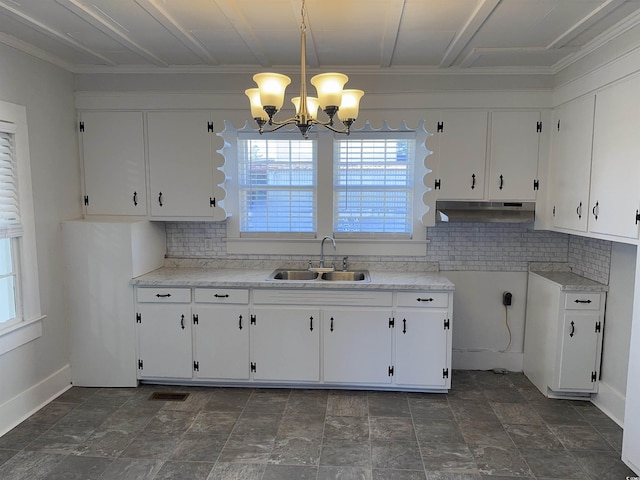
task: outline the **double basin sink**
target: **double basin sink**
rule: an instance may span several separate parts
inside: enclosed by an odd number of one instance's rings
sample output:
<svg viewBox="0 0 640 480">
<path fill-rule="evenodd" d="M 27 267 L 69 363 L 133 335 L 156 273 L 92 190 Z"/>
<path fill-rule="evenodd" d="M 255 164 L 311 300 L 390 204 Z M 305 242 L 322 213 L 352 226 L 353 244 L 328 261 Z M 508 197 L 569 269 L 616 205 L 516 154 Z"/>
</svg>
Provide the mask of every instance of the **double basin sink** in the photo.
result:
<svg viewBox="0 0 640 480">
<path fill-rule="evenodd" d="M 370 282 L 370 276 L 368 270 L 342 271 L 335 270 L 321 273 L 316 271 L 310 270 L 282 269 L 276 269 L 268 278 L 268 280 L 281 281 L 336 281 L 359 282 Z"/>
</svg>

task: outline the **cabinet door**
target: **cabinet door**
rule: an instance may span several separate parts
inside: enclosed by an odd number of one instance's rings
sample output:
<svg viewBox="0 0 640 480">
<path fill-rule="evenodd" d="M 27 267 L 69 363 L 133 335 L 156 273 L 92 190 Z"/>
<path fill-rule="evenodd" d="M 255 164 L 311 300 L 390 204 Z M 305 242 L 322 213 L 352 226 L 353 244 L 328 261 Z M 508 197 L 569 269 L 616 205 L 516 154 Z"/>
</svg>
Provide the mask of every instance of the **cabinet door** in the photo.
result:
<svg viewBox="0 0 640 480">
<path fill-rule="evenodd" d="M 558 354 L 559 358 L 559 365 L 557 373 L 557 389 L 561 391 L 593 391 L 597 381 L 592 379 L 593 374 L 597 377 L 598 364 L 597 364 L 600 335 L 599 330 L 596 326 L 601 320 L 599 313 L 575 312 L 568 311 L 563 318 L 561 335 Z"/>
<path fill-rule="evenodd" d="M 215 133 L 208 131 L 212 115 L 208 112 L 193 111 L 189 112 L 148 112 L 148 128 L 151 216 L 155 218 L 181 217 L 185 218 L 215 219 L 216 211 L 214 204 L 214 157 L 212 137 Z"/>
<path fill-rule="evenodd" d="M 273 381 L 298 381 L 317 382 L 320 378 L 320 314 L 318 308 L 275 308 L 263 307 L 252 310 L 256 321 L 250 325 L 251 333 L 251 359 L 254 380 Z"/>
<path fill-rule="evenodd" d="M 449 373 L 448 356 L 450 331 L 447 311 L 436 309 L 416 309 L 395 312 L 395 360 L 394 373 L 395 383 L 400 385 L 445 388 L 449 382 Z"/>
<path fill-rule="evenodd" d="M 593 133 L 594 101 L 594 96 L 587 96 L 575 100 L 560 107 L 554 112 L 554 120 L 551 127 L 552 143 L 549 177 L 551 188 L 553 224 L 557 227 L 580 231 L 587 231 L 587 213 L 589 202 L 589 186 L 591 174 L 591 154 Z"/>
<path fill-rule="evenodd" d="M 606 89 L 596 95 L 596 106 L 594 130 L 589 219 L 589 232 L 638 239 L 638 223 L 636 219 L 640 206 L 640 144 L 638 140 L 637 113 L 640 109 L 640 77 L 636 77 Z"/>
<path fill-rule="evenodd" d="M 90 215 L 147 215 L 143 118 L 142 112 L 83 112 L 81 118 L 83 129 L 81 133 L 84 172 L 86 213 Z"/>
<path fill-rule="evenodd" d="M 533 182 L 537 179 L 538 171 L 539 141 L 540 134 L 538 127 L 541 118 L 539 111 L 521 111 L 519 112 L 493 112 L 491 116 L 492 120 L 489 174 L 489 200 L 496 200 L 534 201 L 537 197 Z"/>
<path fill-rule="evenodd" d="M 169 304 L 138 304 L 138 311 L 140 318 L 138 325 L 138 356 L 141 363 L 141 369 L 139 364 L 139 377 L 192 378 L 193 367 L 192 360 L 192 346 L 190 305 L 186 304 L 175 305 Z"/>
<path fill-rule="evenodd" d="M 390 312 L 368 309 L 331 309 L 323 311 L 323 355 L 324 381 L 328 383 L 377 384 L 390 384 L 392 377 L 390 376 L 391 358 L 392 330 L 389 324 L 392 316 Z"/>
<path fill-rule="evenodd" d="M 441 130 L 437 126 L 435 135 L 439 137 L 432 142 L 438 146 L 437 173 L 434 177 L 440 186 L 434 185 L 439 199 L 444 200 L 479 200 L 484 197 L 485 171 L 488 113 L 472 111 L 447 111 L 442 113 Z"/>
<path fill-rule="evenodd" d="M 199 306 L 194 308 L 194 360 L 198 366 L 196 373 L 197 378 L 249 380 L 249 311 L 247 306 Z"/>
</svg>

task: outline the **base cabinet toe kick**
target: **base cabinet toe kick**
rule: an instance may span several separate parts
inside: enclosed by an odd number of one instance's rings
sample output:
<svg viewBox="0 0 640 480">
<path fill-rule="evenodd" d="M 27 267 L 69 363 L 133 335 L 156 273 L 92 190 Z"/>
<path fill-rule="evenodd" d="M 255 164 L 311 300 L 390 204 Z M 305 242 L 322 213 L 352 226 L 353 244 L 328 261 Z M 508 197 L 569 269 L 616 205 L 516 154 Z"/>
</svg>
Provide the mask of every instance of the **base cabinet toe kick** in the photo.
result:
<svg viewBox="0 0 640 480">
<path fill-rule="evenodd" d="M 340 290 L 185 287 L 158 287 L 136 286 L 137 368 L 139 381 L 151 383 L 250 386 L 276 386 L 314 388 L 336 388 L 447 392 L 451 385 L 451 352 L 453 291 Z"/>
</svg>

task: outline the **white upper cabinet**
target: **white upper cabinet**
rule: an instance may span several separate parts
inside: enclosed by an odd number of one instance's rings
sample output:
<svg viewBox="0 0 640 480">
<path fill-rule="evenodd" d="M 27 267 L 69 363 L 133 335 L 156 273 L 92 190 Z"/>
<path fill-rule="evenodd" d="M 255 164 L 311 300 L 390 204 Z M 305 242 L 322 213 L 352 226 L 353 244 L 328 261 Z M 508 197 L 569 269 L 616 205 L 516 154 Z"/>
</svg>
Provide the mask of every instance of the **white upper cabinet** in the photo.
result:
<svg viewBox="0 0 640 480">
<path fill-rule="evenodd" d="M 484 196 L 485 168 L 488 113 L 483 111 L 443 111 L 434 126 L 427 127 L 432 129 L 433 136 L 427 141 L 427 145 L 436 157 L 437 173 L 430 176 L 434 182 L 431 186 L 437 193 L 438 200 L 481 200 Z"/>
<path fill-rule="evenodd" d="M 623 239 L 638 239 L 638 218 L 640 206 L 640 143 L 638 139 L 638 111 L 640 111 L 640 77 L 636 76 L 598 92 L 596 96 L 591 182 L 588 229 L 591 233 L 608 235 Z"/>
<path fill-rule="evenodd" d="M 147 216 L 143 112 L 83 112 L 80 121 L 80 136 L 83 156 L 84 176 L 84 202 L 87 215 L 134 215 Z"/>
<path fill-rule="evenodd" d="M 432 186 L 439 200 L 463 200 L 532 201 L 536 200 L 539 147 L 542 126 L 540 111 L 444 111 L 429 118 L 427 129 L 434 135 L 427 140 L 427 146 L 433 152 L 435 169 Z"/>
<path fill-rule="evenodd" d="M 217 158 L 221 156 L 214 151 L 214 137 L 211 112 L 194 111 L 172 112 L 151 112 L 147 113 L 148 129 L 148 155 L 150 179 L 151 218 L 162 220 L 174 219 L 179 220 L 191 219 L 196 220 L 223 220 L 227 215 L 219 205 L 220 195 L 224 196 L 224 191 L 218 186 L 224 182 L 224 174 L 218 169 Z"/>
<path fill-rule="evenodd" d="M 551 212 L 554 227 L 586 232 L 588 217 L 587 213 L 589 202 L 589 184 L 591 176 L 591 156 L 593 133 L 594 111 L 594 96 L 585 96 L 574 100 L 557 108 L 554 112 L 551 130 L 551 157 L 549 173 L 549 179 L 551 187 Z"/>
<path fill-rule="evenodd" d="M 539 138 L 542 131 L 541 116 L 540 111 L 503 111 L 491 113 L 491 123 L 488 198 L 492 200 L 502 200 L 535 201 L 538 177 Z"/>
</svg>

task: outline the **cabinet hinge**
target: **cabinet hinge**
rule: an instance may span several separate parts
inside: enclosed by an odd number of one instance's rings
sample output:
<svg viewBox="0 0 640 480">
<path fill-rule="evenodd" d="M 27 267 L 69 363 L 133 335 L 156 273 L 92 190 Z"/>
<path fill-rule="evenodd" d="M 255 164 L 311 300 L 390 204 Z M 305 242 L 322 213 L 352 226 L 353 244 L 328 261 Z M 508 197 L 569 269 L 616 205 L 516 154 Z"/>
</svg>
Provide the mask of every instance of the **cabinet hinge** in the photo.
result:
<svg viewBox="0 0 640 480">
<path fill-rule="evenodd" d="M 79 122 L 79 130 L 80 132 L 84 132 L 85 130 L 85 126 L 84 122 L 80 121 L 82 122 Z"/>
<path fill-rule="evenodd" d="M 195 361 L 193 363 L 193 367 L 194 371 L 198 372 L 199 370 L 199 362 Z"/>
<path fill-rule="evenodd" d="M 597 380 L 597 372 L 595 371 L 594 370 L 591 374 L 591 382 L 596 382 Z"/>
<path fill-rule="evenodd" d="M 136 313 L 136 323 L 141 323 L 141 315 L 140 313 Z"/>
<path fill-rule="evenodd" d="M 389 366 L 388 369 L 388 376 L 393 376 L 394 374 L 394 368 L 393 366 Z"/>
<path fill-rule="evenodd" d="M 533 182 L 533 190 L 539 190 L 539 180 L 537 179 L 536 178 Z"/>
<path fill-rule="evenodd" d="M 208 132 L 212 132 L 214 131 L 213 128 L 213 122 L 209 121 L 211 122 L 208 122 L 207 126 L 208 130 Z"/>
<path fill-rule="evenodd" d="M 434 189 L 439 190 L 441 189 L 441 179 L 437 179 L 435 180 Z"/>
<path fill-rule="evenodd" d="M 601 332 L 601 322 L 599 321 L 597 321 L 595 325 L 595 332 L 597 333 Z"/>
<path fill-rule="evenodd" d="M 250 365 L 250 371 L 252 372 L 256 372 L 256 364 L 255 362 L 251 362 Z"/>
<path fill-rule="evenodd" d="M 198 314 L 193 314 L 193 323 L 194 325 L 198 325 L 199 323 L 199 318 Z"/>
<path fill-rule="evenodd" d="M 444 319 L 444 328 L 445 330 L 449 330 L 450 328 L 450 319 L 446 318 L 448 319 Z"/>
<path fill-rule="evenodd" d="M 443 378 L 449 378 L 449 370 L 450 369 L 447 368 L 443 369 Z"/>
<path fill-rule="evenodd" d="M 143 362 L 140 358 L 138 361 L 138 368 L 139 370 L 143 370 Z"/>
<path fill-rule="evenodd" d="M 541 133 L 542 131 L 542 122 L 540 121 L 538 121 L 536 127 L 536 129 L 537 133 Z"/>
<path fill-rule="evenodd" d="M 88 195 L 85 195 L 84 198 L 84 205 L 87 206 L 89 205 L 89 199 Z"/>
<path fill-rule="evenodd" d="M 437 131 L 438 133 L 443 132 L 444 126 L 444 122 L 441 121 L 437 123 Z"/>
<path fill-rule="evenodd" d="M 395 319 L 394 317 L 390 317 L 389 320 L 389 328 L 394 328 L 395 324 Z"/>
<path fill-rule="evenodd" d="M 256 315 L 251 315 L 250 318 L 250 324 L 255 325 L 256 325 Z"/>
<path fill-rule="evenodd" d="M 215 197 L 210 197 L 210 207 L 215 207 L 216 205 L 216 201 Z"/>
</svg>

